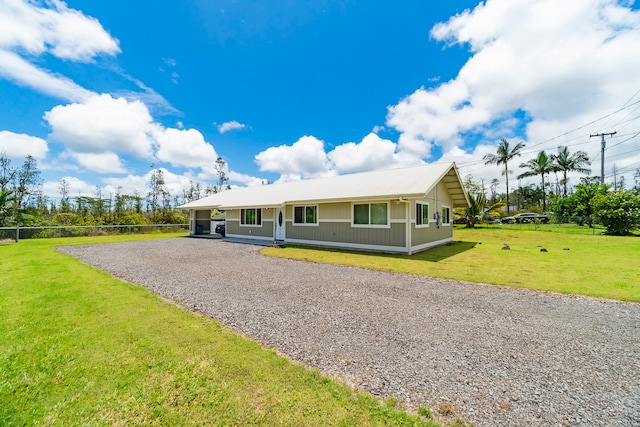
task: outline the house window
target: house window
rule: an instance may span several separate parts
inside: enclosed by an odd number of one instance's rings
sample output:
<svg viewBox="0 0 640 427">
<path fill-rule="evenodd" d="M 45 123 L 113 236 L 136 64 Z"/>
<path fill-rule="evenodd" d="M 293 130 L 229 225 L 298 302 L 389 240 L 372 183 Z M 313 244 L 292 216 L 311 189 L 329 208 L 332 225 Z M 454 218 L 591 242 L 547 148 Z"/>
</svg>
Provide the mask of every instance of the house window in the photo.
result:
<svg viewBox="0 0 640 427">
<path fill-rule="evenodd" d="M 241 209 L 241 225 L 248 225 L 259 226 L 262 224 L 261 209 L 257 208 L 252 208 L 248 209 Z"/>
<path fill-rule="evenodd" d="M 416 203 L 416 226 L 429 226 L 429 205 L 426 203 Z"/>
<path fill-rule="evenodd" d="M 445 225 L 450 225 L 451 221 L 450 211 L 451 213 L 450 207 L 444 206 L 442 208 L 442 224 Z"/>
<path fill-rule="evenodd" d="M 295 206 L 294 209 L 294 224 L 318 224 L 318 218 L 317 214 L 318 208 L 317 206 Z"/>
<path fill-rule="evenodd" d="M 372 203 L 368 204 L 353 204 L 353 225 L 372 225 L 385 226 L 389 224 L 388 211 L 388 203 Z"/>
</svg>

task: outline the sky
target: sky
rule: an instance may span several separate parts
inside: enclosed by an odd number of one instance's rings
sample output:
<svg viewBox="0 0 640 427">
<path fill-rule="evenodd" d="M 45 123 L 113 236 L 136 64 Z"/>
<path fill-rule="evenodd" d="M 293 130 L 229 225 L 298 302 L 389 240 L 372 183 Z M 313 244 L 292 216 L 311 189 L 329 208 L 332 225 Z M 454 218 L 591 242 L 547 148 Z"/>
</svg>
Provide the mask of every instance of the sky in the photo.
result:
<svg viewBox="0 0 640 427">
<path fill-rule="evenodd" d="M 453 160 L 463 175 L 488 184 L 497 177 L 504 192 L 504 180 L 497 165 L 484 165 L 483 155 L 495 152 L 501 138 L 526 144 L 521 156 L 511 163 L 510 187 L 539 183 L 538 177 L 518 180 L 519 166 L 543 150 L 553 154 L 559 146 L 585 151 L 593 161 L 593 176 L 600 173 L 601 139 L 594 134 L 616 132 L 606 137 L 605 180 L 623 176 L 630 187 L 640 163 L 640 13 L 633 1 L 597 0 L 503 0 L 441 2 L 356 0 L 191 0 L 180 2 L 161 0 L 111 1 L 101 0 L 0 0 L 0 148 L 18 167 L 29 154 L 37 159 L 46 195 L 59 199 L 59 181 L 67 181 L 70 195 L 147 193 L 151 171 L 162 168 L 171 196 L 180 196 L 191 183 L 216 184 L 215 158 L 224 158 L 231 186 L 245 186 Z M 570 186 L 579 183 L 579 175 L 570 175 Z"/>
</svg>

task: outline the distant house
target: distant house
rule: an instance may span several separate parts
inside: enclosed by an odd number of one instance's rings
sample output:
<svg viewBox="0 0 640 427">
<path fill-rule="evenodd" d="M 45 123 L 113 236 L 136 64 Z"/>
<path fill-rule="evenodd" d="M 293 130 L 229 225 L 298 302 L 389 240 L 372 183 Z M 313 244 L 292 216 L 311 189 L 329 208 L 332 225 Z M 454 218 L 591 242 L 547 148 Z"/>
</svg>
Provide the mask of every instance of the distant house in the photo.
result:
<svg viewBox="0 0 640 427">
<path fill-rule="evenodd" d="M 304 245 L 410 254 L 452 241 L 453 208 L 468 208 L 468 199 L 456 167 L 454 163 L 436 163 L 409 167 L 350 174 L 324 178 L 228 190 L 179 206 L 190 211 L 190 231 L 191 235 L 211 232 L 211 209 L 225 210 L 226 238 L 243 238 Z"/>
</svg>

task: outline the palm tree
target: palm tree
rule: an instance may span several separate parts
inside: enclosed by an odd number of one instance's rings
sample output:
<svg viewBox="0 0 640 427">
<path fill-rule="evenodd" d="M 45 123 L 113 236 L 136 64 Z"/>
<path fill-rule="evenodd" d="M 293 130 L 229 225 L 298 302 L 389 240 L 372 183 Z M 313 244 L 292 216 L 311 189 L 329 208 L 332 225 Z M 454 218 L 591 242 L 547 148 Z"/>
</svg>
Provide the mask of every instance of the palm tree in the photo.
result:
<svg viewBox="0 0 640 427">
<path fill-rule="evenodd" d="M 504 165 L 504 169 L 501 174 L 506 176 L 506 194 L 507 214 L 509 214 L 509 185 L 508 176 L 510 172 L 508 168 L 508 162 L 516 157 L 521 155 L 520 151 L 526 146 L 523 142 L 518 143 L 513 149 L 509 150 L 509 142 L 503 137 L 498 145 L 497 154 L 486 154 L 483 158 L 486 164 Z"/>
<path fill-rule="evenodd" d="M 12 209 L 13 209 L 15 201 L 15 197 L 13 196 L 13 192 L 7 189 L 0 189 L 0 226 L 5 226 L 7 223 L 7 218 L 9 218 Z"/>
<path fill-rule="evenodd" d="M 475 224 L 480 220 L 482 220 L 489 216 L 495 215 L 495 216 L 499 215 L 499 211 L 505 206 L 505 202 L 498 202 L 486 208 L 487 201 L 486 196 L 482 193 L 475 195 L 472 193 L 468 193 L 468 197 L 470 205 L 469 207 L 465 209 L 464 214 L 467 228 L 474 228 Z"/>
<path fill-rule="evenodd" d="M 558 153 L 551 156 L 553 162 L 555 166 L 556 170 L 563 173 L 563 178 L 562 182 L 564 187 L 563 195 L 567 197 L 567 174 L 570 172 L 591 173 L 591 170 L 585 166 L 589 166 L 591 163 L 589 157 L 584 151 L 578 151 L 572 154 L 569 153 L 568 147 L 564 146 L 562 147 L 558 147 Z"/>
<path fill-rule="evenodd" d="M 524 163 L 520 164 L 520 167 L 530 169 L 518 176 L 519 180 L 521 178 L 541 175 L 542 187 L 541 185 L 542 192 L 543 210 L 546 211 L 546 203 L 545 180 L 545 175 L 555 170 L 555 166 L 551 158 L 543 150 L 538 153 L 537 157 Z"/>
</svg>

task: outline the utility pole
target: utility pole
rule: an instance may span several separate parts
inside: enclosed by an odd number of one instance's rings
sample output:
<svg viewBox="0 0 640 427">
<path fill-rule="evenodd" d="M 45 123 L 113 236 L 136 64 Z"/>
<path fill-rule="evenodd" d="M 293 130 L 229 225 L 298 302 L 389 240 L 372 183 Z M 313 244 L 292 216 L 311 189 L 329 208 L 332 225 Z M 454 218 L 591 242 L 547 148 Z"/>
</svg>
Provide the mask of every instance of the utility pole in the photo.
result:
<svg viewBox="0 0 640 427">
<path fill-rule="evenodd" d="M 604 153 L 606 145 L 605 138 L 605 136 L 612 136 L 614 135 L 618 132 L 616 131 L 609 133 L 603 133 L 591 134 L 590 137 L 595 137 L 600 136 L 601 138 L 601 184 L 604 184 L 604 159 L 605 157 Z"/>
</svg>

